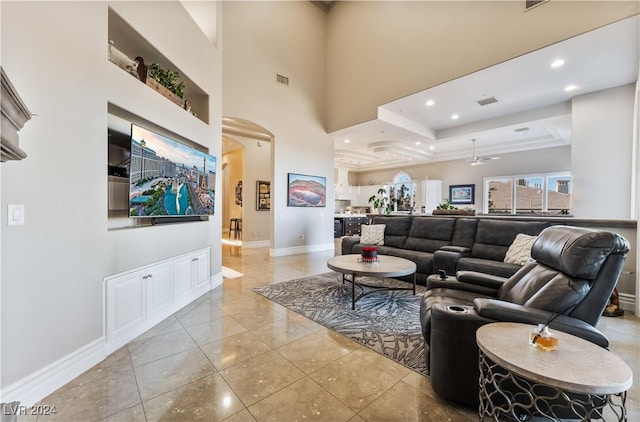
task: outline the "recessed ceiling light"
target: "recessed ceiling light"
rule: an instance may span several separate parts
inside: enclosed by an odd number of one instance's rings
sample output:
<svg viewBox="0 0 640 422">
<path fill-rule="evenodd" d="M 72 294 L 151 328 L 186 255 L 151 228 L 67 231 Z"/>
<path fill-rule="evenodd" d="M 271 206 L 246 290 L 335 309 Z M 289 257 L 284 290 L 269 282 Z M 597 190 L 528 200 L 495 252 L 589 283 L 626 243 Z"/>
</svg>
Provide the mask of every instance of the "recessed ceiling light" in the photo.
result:
<svg viewBox="0 0 640 422">
<path fill-rule="evenodd" d="M 427 100 L 425 104 L 427 105 L 425 106 L 432 106 L 436 103 L 435 102 L 434 100 Z"/>
<path fill-rule="evenodd" d="M 451 117 L 451 119 L 452 119 L 454 120 L 459 118 L 459 115 L 455 114 L 454 113 Z"/>
<path fill-rule="evenodd" d="M 344 142 L 345 143 L 350 143 L 350 140 L 349 139 L 345 139 Z"/>
<path fill-rule="evenodd" d="M 557 68 L 563 66 L 565 63 L 566 62 L 562 59 L 556 59 L 551 63 L 551 67 L 553 68 Z"/>
<path fill-rule="evenodd" d="M 575 85 L 569 85 L 565 87 L 564 90 L 568 92 L 576 90 L 578 87 Z"/>
<path fill-rule="evenodd" d="M 430 147 L 429 145 L 429 150 L 434 150 L 435 148 L 435 146 L 431 145 Z"/>
<path fill-rule="evenodd" d="M 415 144 L 416 145 L 421 145 L 421 142 L 420 141 L 416 141 Z"/>
</svg>

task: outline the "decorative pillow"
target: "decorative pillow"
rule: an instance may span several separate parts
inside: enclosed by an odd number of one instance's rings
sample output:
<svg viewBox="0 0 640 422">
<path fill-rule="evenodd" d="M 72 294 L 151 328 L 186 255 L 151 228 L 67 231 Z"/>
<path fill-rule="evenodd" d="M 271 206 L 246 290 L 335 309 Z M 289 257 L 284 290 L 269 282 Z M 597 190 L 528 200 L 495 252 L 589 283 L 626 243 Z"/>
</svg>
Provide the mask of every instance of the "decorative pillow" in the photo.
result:
<svg viewBox="0 0 640 422">
<path fill-rule="evenodd" d="M 505 263 L 509 263 L 523 265 L 533 261 L 531 254 L 532 245 L 538 237 L 519 233 L 516 236 L 506 253 L 504 260 Z"/>
<path fill-rule="evenodd" d="M 384 245 L 384 233 L 386 225 L 384 224 L 374 224 L 372 225 L 361 225 L 361 232 L 360 243 L 365 244 Z"/>
</svg>

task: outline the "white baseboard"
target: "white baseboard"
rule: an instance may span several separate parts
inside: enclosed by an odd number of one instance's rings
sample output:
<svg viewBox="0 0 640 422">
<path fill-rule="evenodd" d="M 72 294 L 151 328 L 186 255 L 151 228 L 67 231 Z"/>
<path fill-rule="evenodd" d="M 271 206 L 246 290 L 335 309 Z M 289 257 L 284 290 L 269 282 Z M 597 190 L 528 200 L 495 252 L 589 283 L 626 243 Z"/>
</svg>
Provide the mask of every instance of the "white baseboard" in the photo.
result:
<svg viewBox="0 0 640 422">
<path fill-rule="evenodd" d="M 126 344 L 133 339 L 210 290 L 222 285 L 223 281 L 222 271 L 210 277 L 210 282 L 196 291 L 185 300 L 166 310 L 170 315 L 158 315 L 142 324 L 107 342 L 104 336 L 18 381 L 3 389 L 0 398 L 2 402 L 20 401 L 21 406 L 31 406 L 72 380 L 103 360 L 111 353 Z"/>
<path fill-rule="evenodd" d="M 315 252 L 331 250 L 335 248 L 334 242 L 326 244 L 306 245 L 294 247 L 287 248 L 269 249 L 269 255 L 272 257 L 284 256 Z"/>
<path fill-rule="evenodd" d="M 636 295 L 625 293 L 619 293 L 619 300 L 620 308 L 627 311 L 635 313 L 636 307 Z"/>
<path fill-rule="evenodd" d="M 222 285 L 223 281 L 223 276 L 222 272 L 219 272 L 219 273 L 212 275 L 210 280 L 211 288 L 210 290 L 212 290 L 221 285 Z"/>
<path fill-rule="evenodd" d="M 14 383 L 2 390 L 2 402 L 20 401 L 21 406 L 31 406 L 106 358 L 105 339 L 102 337 L 69 354 L 47 366 Z"/>
<path fill-rule="evenodd" d="M 252 248 L 260 248 L 269 247 L 270 245 L 270 240 L 261 240 L 259 241 L 243 241 L 242 243 L 242 247 L 245 248 L 251 249 Z"/>
</svg>

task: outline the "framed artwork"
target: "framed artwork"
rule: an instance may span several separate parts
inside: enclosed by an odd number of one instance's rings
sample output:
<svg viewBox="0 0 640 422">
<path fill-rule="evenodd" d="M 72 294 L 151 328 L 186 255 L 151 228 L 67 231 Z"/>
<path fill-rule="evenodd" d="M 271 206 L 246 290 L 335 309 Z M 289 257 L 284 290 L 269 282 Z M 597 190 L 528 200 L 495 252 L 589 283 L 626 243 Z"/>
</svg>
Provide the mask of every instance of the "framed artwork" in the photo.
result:
<svg viewBox="0 0 640 422">
<path fill-rule="evenodd" d="M 449 185 L 449 200 L 451 204 L 475 204 L 475 184 L 470 184 L 466 185 Z"/>
<path fill-rule="evenodd" d="M 321 176 L 313 176 L 294 173 L 288 173 L 288 206 L 297 207 L 326 207 L 326 178 Z"/>
<path fill-rule="evenodd" d="M 270 210 L 271 206 L 271 196 L 270 181 L 256 181 L 256 211 Z"/>
<path fill-rule="evenodd" d="M 235 204 L 241 206 L 242 208 L 243 202 L 243 186 L 242 181 L 239 181 L 236 186 L 235 191 Z"/>
</svg>

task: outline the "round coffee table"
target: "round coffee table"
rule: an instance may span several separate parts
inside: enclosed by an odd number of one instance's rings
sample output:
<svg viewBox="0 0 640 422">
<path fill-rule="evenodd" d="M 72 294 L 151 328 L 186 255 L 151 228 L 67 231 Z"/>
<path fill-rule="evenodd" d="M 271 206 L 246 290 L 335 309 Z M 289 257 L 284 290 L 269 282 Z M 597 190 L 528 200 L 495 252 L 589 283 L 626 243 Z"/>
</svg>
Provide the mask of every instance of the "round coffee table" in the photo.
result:
<svg viewBox="0 0 640 422">
<path fill-rule="evenodd" d="M 351 282 L 352 288 L 352 309 L 355 309 L 355 302 L 362 297 L 375 292 L 375 290 L 363 293 L 356 298 L 355 290 L 356 286 L 372 288 L 378 290 L 413 290 L 413 295 L 415 295 L 416 285 L 416 264 L 409 260 L 402 258 L 384 255 L 378 257 L 378 262 L 372 263 L 368 263 L 358 262 L 361 255 L 357 254 L 335 256 L 327 261 L 327 266 L 331 269 L 343 274 L 343 282 L 347 281 Z M 379 278 L 404 276 L 413 274 L 413 287 L 407 287 L 375 286 L 356 282 L 356 276 L 369 276 Z M 350 279 L 345 276 L 351 275 Z"/>
<path fill-rule="evenodd" d="M 552 329 L 558 340 L 558 347 L 556 351 L 544 352 L 528 344 L 529 331 L 536 326 L 517 323 L 492 323 L 478 328 L 476 338 L 479 349 L 480 383 L 480 421 L 487 416 L 492 420 L 528 417 L 532 419 L 537 416 L 547 420 L 558 420 L 564 418 L 587 420 L 597 419 L 626 421 L 626 391 L 632 386 L 632 371 L 622 359 L 605 349 L 578 337 Z"/>
</svg>

